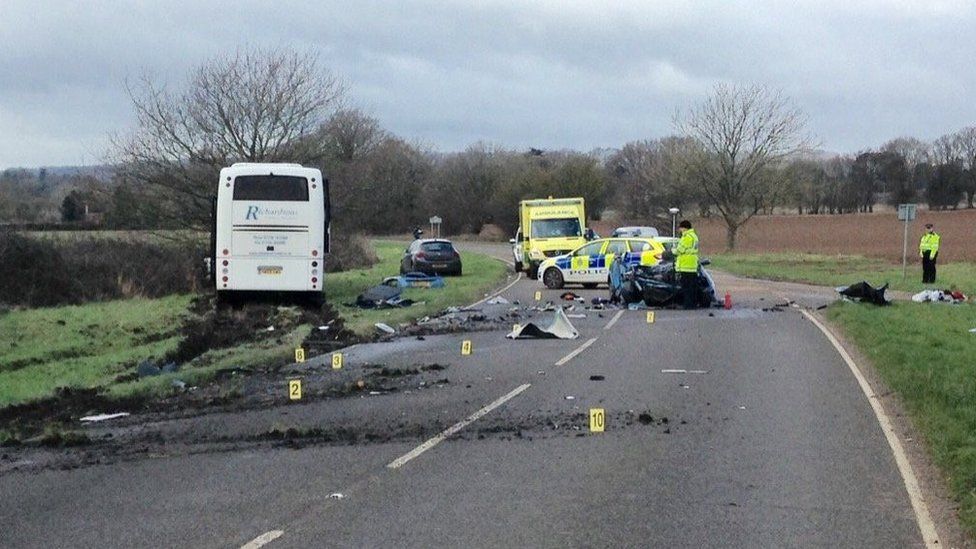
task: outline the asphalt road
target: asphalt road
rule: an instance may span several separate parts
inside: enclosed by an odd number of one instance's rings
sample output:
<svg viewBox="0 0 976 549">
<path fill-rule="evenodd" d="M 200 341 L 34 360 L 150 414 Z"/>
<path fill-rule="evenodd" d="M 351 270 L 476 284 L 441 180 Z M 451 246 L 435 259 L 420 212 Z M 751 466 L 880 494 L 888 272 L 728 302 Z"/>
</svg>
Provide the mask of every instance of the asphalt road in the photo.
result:
<svg viewBox="0 0 976 549">
<path fill-rule="evenodd" d="M 447 382 L 361 398 L 328 399 L 246 412 L 211 414 L 144 429 L 230 433 L 274 425 L 302 428 L 339 426 L 392 435 L 353 443 L 315 443 L 291 448 L 256 445 L 201 452 L 179 448 L 178 434 L 168 434 L 172 452 L 69 470 L 37 470 L 0 473 L 0 547 L 240 547 L 263 535 L 268 547 L 586 546 L 699 547 L 906 547 L 923 545 L 910 502 L 890 449 L 869 404 L 844 362 L 818 329 L 794 308 L 763 312 L 786 296 L 811 306 L 830 299 L 816 291 L 719 277 L 720 292 L 732 291 L 733 311 L 658 311 L 652 325 L 643 311 L 585 311 L 586 317 L 572 319 L 582 335 L 575 341 L 509 341 L 499 329 L 358 346 L 345 351 L 347 372 L 367 363 L 395 366 L 442 363 Z M 502 294 L 509 299 L 532 304 L 539 282 L 522 280 Z M 592 407 L 606 410 L 606 433 L 590 433 L 587 416 Z M 471 340 L 474 353 L 461 357 L 461 341 Z M 583 296 L 605 295 L 605 290 L 573 290 Z M 434 436 L 448 427 L 455 431 L 441 442 Z M 542 290 L 543 303 L 561 292 Z M 305 368 L 327 368 L 321 361 L 311 361 Z M 481 248 L 504 256 L 503 247 Z"/>
</svg>

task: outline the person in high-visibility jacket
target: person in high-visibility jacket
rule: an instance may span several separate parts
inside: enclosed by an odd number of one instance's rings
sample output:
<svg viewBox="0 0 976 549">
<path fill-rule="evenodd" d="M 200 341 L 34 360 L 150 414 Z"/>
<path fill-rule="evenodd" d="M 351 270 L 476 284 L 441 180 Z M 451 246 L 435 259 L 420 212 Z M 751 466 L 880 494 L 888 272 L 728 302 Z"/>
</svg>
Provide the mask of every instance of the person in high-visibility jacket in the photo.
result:
<svg viewBox="0 0 976 549">
<path fill-rule="evenodd" d="M 675 262 L 675 270 L 679 277 L 683 296 L 683 305 L 685 309 L 695 309 L 698 302 L 698 285 L 699 251 L 700 246 L 699 239 L 690 222 L 686 220 L 682 220 L 679 225 L 680 238 L 673 251 L 676 257 Z"/>
<path fill-rule="evenodd" d="M 923 284 L 936 283 L 936 261 L 939 250 L 941 237 L 935 232 L 932 224 L 926 224 L 925 227 L 927 231 L 921 238 L 919 248 L 922 260 L 923 272 L 923 276 L 922 280 Z"/>
</svg>

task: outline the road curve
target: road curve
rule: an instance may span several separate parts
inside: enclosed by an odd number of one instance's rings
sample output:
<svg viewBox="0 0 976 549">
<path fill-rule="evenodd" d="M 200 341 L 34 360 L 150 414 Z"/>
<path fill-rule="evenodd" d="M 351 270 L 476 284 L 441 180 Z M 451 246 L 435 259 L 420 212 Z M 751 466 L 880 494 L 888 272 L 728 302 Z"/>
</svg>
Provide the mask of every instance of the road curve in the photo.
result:
<svg viewBox="0 0 976 549">
<path fill-rule="evenodd" d="M 139 546 L 254 547 L 428 547 L 432 546 L 907 547 L 924 545 L 903 480 L 872 410 L 844 361 L 820 331 L 796 309 L 775 307 L 784 289 L 751 282 L 731 289 L 735 305 L 732 311 L 659 311 L 651 324 L 643 311 L 583 310 L 572 320 L 581 333 L 579 340 L 510 341 L 500 329 L 357 346 L 346 351 L 347 370 L 367 363 L 400 366 L 441 363 L 449 383 L 380 395 L 182 419 L 181 428 L 229 432 L 259 423 L 360 428 L 394 425 L 407 434 L 387 440 L 314 444 L 292 448 L 264 446 L 200 453 L 181 450 L 177 434 L 162 455 L 67 470 L 0 473 L 0 547 L 130 547 Z M 558 292 L 545 290 L 535 281 L 521 280 L 503 293 L 511 301 L 534 305 L 535 291 L 558 303 Z M 606 410 L 606 433 L 590 433 L 587 416 L 592 407 Z M 461 357 L 459 349 L 463 339 L 472 341 L 473 354 Z M 812 305 L 828 296 L 800 295 Z M 587 298 L 606 292 L 573 290 Z M 504 257 L 504 246 L 488 249 Z"/>
</svg>

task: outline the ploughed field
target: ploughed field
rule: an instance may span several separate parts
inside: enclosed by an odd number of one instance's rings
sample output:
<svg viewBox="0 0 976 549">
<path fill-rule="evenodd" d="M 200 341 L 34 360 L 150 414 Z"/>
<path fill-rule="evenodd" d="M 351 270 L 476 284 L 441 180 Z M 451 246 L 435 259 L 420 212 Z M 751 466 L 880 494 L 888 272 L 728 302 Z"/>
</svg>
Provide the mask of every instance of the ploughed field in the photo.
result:
<svg viewBox="0 0 976 549">
<path fill-rule="evenodd" d="M 904 225 L 892 210 L 885 213 L 832 215 L 788 215 L 756 216 L 738 232 L 736 253 L 798 252 L 802 253 L 856 255 L 879 258 L 900 262 L 902 257 Z M 933 223 L 942 238 L 942 250 L 939 257 L 940 262 L 976 261 L 976 210 L 937 212 L 920 210 L 917 219 L 909 225 L 909 253 L 917 256 L 917 247 L 925 223 Z M 696 230 L 700 236 L 705 254 L 724 251 L 726 244 L 725 225 L 719 217 L 695 220 Z"/>
</svg>

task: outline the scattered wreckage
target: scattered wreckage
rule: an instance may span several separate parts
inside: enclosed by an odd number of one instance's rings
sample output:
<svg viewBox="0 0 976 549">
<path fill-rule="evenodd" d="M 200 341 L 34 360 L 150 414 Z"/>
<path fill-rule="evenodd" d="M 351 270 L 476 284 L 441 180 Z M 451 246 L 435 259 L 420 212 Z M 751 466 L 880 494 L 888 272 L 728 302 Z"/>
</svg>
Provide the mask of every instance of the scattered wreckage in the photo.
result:
<svg viewBox="0 0 976 549">
<path fill-rule="evenodd" d="M 610 302 L 628 305 L 642 302 L 647 306 L 665 307 L 682 303 L 682 288 L 672 261 L 664 261 L 652 266 L 638 265 L 629 266 L 616 259 L 610 268 Z M 704 266 L 709 264 L 709 260 L 702 260 L 698 273 L 698 307 L 705 308 L 720 306 L 714 281 Z"/>
</svg>

